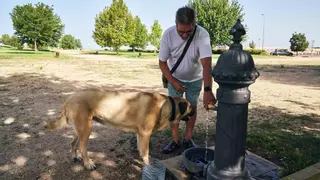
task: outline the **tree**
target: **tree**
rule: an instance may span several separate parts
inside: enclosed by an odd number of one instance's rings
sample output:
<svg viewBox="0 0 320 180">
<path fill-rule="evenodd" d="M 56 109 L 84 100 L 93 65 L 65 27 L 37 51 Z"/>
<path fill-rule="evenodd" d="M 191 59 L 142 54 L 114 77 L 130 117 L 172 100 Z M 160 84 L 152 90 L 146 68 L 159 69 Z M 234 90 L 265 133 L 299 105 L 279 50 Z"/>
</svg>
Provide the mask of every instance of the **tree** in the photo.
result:
<svg viewBox="0 0 320 180">
<path fill-rule="evenodd" d="M 134 20 L 135 28 L 134 38 L 131 44 L 129 45 L 133 48 L 133 52 L 135 52 L 135 48 L 138 48 L 145 49 L 146 46 L 148 42 L 148 34 L 146 26 L 143 24 L 138 16 L 136 16 Z"/>
<path fill-rule="evenodd" d="M 212 46 L 223 45 L 228 45 L 232 43 L 232 38 L 229 33 L 229 31 L 234 24 L 236 23 L 237 19 L 242 20 L 244 15 L 243 8 L 237 0 L 232 0 L 229 4 L 229 0 L 189 0 L 188 5 L 193 8 L 196 12 L 197 16 L 197 24 L 198 24 L 206 29 L 210 36 Z M 242 36 L 243 41 L 246 41 L 247 37 L 246 35 Z M 243 26 L 247 29 L 246 25 Z"/>
<path fill-rule="evenodd" d="M 11 39 L 9 34 L 2 34 L 1 39 L 0 37 L 0 42 L 4 44 L 5 45 L 10 45 L 10 43 Z"/>
<path fill-rule="evenodd" d="M 20 38 L 14 35 L 12 37 L 11 35 L 10 42 L 10 46 L 15 47 L 20 50 L 23 49 L 23 44 L 24 44 Z"/>
<path fill-rule="evenodd" d="M 22 39 L 22 41 L 29 44 L 33 42 L 35 51 L 39 50 L 37 49 L 38 45 L 43 46 L 49 46 L 56 47 L 62 35 L 64 27 L 59 16 L 52 11 L 54 11 L 53 6 L 49 6 L 43 3 L 38 3 L 34 6 L 30 3 L 23 5 L 19 5 L 15 6 L 10 14 L 11 18 L 13 22 L 13 27 L 16 32 L 15 33 L 18 37 Z"/>
<path fill-rule="evenodd" d="M 80 39 L 75 39 L 76 47 L 77 48 L 81 49 L 82 48 L 82 44 Z"/>
<path fill-rule="evenodd" d="M 255 49 L 256 45 L 254 42 L 255 41 L 251 41 L 250 43 L 249 41 L 249 46 L 251 49 Z"/>
<path fill-rule="evenodd" d="M 152 26 L 151 27 L 151 34 L 149 36 L 149 40 L 151 44 L 152 45 L 156 48 L 155 53 L 157 49 L 158 51 L 160 47 L 160 43 L 162 34 L 162 29 L 159 23 L 158 24 L 158 20 L 155 20 Z"/>
<path fill-rule="evenodd" d="M 8 34 L 3 34 L 0 39 L 0 42 L 6 45 L 18 48 L 18 49 L 22 49 L 23 47 L 23 43 L 20 38 L 14 35 L 10 37 L 10 35 Z"/>
<path fill-rule="evenodd" d="M 67 34 L 65 35 L 61 38 L 60 47 L 64 49 L 76 49 L 77 45 L 76 43 L 76 39 L 70 34 Z"/>
<path fill-rule="evenodd" d="M 309 44 L 309 43 L 306 38 L 305 34 L 301 33 L 298 33 L 296 32 L 292 34 L 292 37 L 291 37 L 289 42 L 291 43 L 290 47 L 291 51 L 293 51 L 297 53 L 297 55 L 299 51 L 304 51 L 308 48 Z"/>
<path fill-rule="evenodd" d="M 124 2 L 124 0 L 114 0 L 110 6 L 106 6 L 103 11 L 98 14 L 95 19 L 95 29 L 92 36 L 98 45 L 102 47 L 113 47 L 118 54 L 120 47 L 124 45 L 130 45 L 134 38 L 134 26 L 133 17 L 128 8 Z"/>
</svg>

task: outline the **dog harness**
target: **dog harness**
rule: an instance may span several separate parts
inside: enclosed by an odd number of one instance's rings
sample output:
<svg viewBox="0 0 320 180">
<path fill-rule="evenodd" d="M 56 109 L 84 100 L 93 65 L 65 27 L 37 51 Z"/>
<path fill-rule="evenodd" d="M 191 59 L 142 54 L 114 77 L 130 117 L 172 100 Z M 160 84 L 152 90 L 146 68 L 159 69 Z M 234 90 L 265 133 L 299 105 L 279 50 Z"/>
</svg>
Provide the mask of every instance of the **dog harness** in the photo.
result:
<svg viewBox="0 0 320 180">
<path fill-rule="evenodd" d="M 169 120 L 172 121 L 176 118 L 175 117 L 176 111 L 175 113 L 176 109 L 174 99 L 170 96 L 168 96 L 171 103 L 172 108 L 171 115 Z"/>
</svg>

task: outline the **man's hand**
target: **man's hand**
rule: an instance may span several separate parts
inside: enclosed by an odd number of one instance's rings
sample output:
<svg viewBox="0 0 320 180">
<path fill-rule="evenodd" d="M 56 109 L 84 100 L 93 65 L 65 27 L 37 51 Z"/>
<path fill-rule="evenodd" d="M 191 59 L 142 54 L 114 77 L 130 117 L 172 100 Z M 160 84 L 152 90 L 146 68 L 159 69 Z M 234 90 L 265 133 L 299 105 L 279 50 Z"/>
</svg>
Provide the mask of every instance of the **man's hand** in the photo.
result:
<svg viewBox="0 0 320 180">
<path fill-rule="evenodd" d="M 203 73 L 204 87 L 210 88 L 212 87 L 212 83 L 211 68 L 212 68 L 211 57 L 209 57 L 201 59 L 201 61 L 203 68 Z M 216 99 L 213 94 L 212 90 L 208 90 L 210 91 L 204 91 L 203 98 L 204 109 L 209 110 L 209 104 L 214 105 L 217 103 Z"/>
<path fill-rule="evenodd" d="M 171 83 L 174 88 L 180 93 L 186 92 L 186 88 L 183 85 L 183 84 L 178 81 L 172 76 L 166 63 L 167 62 L 163 62 L 159 60 L 159 66 L 163 74 L 167 79 L 169 83 Z"/>
<path fill-rule="evenodd" d="M 176 90 L 177 92 L 182 93 L 186 92 L 186 89 L 183 85 L 183 84 L 178 81 L 174 80 L 172 83 L 172 85 Z"/>
<path fill-rule="evenodd" d="M 209 110 L 209 104 L 214 105 L 215 105 L 217 101 L 215 97 L 214 96 L 212 91 L 205 91 L 203 95 L 203 100 L 204 108 L 207 110 Z"/>
</svg>

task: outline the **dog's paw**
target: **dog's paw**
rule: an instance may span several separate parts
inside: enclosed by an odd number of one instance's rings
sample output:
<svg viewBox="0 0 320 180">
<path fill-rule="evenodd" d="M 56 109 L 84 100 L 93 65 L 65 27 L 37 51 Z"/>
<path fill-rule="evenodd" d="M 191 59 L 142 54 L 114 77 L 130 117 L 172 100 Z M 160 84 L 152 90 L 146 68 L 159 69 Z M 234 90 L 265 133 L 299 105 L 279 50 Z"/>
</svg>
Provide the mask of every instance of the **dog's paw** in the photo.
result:
<svg viewBox="0 0 320 180">
<path fill-rule="evenodd" d="M 89 163 L 91 164 L 86 165 L 86 169 L 91 170 L 97 169 L 96 168 L 96 167 L 94 163 Z"/>
<path fill-rule="evenodd" d="M 73 160 L 73 162 L 82 162 L 82 158 L 80 157 L 74 157 Z"/>
<path fill-rule="evenodd" d="M 146 165 L 150 165 L 149 157 L 143 157 L 142 159 L 144 164 Z"/>
</svg>

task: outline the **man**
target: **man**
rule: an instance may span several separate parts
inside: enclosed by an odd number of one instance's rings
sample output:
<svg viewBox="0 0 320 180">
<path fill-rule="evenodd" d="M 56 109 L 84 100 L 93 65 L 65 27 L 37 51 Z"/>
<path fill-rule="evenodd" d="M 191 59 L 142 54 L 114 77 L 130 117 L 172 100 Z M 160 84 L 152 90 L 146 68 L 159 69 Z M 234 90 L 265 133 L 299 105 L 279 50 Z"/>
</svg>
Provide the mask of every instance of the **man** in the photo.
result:
<svg viewBox="0 0 320 180">
<path fill-rule="evenodd" d="M 203 103 L 205 108 L 208 110 L 208 104 L 215 104 L 216 100 L 211 89 L 212 85 L 212 79 L 211 72 L 212 68 L 211 64 L 212 50 L 210 42 L 210 37 L 207 31 L 202 27 L 196 24 L 196 17 L 195 12 L 192 8 L 185 6 L 178 9 L 176 13 L 176 25 L 169 28 L 164 32 L 160 45 L 159 60 L 159 65 L 162 72 L 168 81 L 168 92 L 169 96 L 181 96 L 185 93 L 187 99 L 192 105 L 192 107 L 195 112 L 193 116 L 186 123 L 186 130 L 184 139 L 182 144 L 184 149 L 187 149 L 192 147 L 196 147 L 192 139 L 192 132 L 195 124 L 197 113 L 197 106 L 198 100 L 202 86 L 202 81 L 204 86 Z M 167 144 L 163 150 L 163 153 L 168 154 L 180 148 L 181 144 L 178 135 L 178 125 L 171 124 L 172 136 L 172 141 Z M 193 39 L 184 57 L 175 72 L 171 75 L 170 71 L 173 67 L 182 53 L 188 39 L 193 33 L 197 25 L 197 27 Z"/>
</svg>

